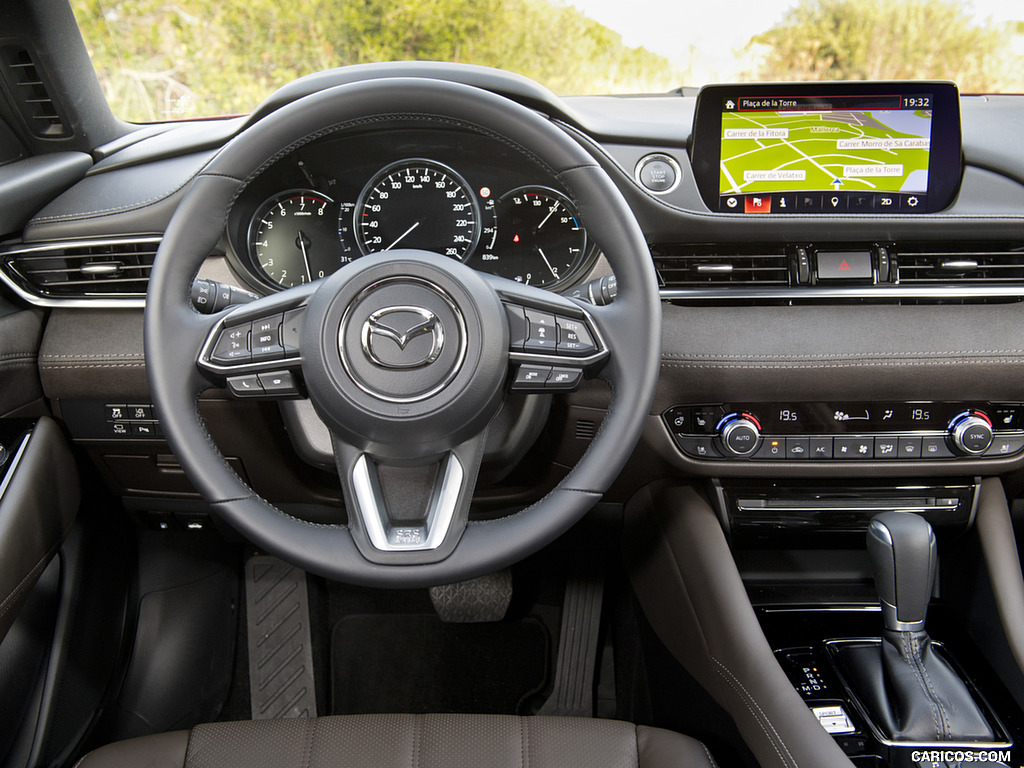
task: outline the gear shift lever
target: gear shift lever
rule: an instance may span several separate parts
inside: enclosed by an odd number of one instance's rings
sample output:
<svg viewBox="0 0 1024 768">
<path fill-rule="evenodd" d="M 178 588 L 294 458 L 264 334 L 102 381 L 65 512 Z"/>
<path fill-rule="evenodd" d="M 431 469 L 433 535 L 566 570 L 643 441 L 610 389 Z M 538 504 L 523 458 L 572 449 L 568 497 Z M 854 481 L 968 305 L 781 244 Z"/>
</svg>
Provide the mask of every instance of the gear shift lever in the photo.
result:
<svg viewBox="0 0 1024 768">
<path fill-rule="evenodd" d="M 925 628 L 925 619 L 935 577 L 937 554 L 934 534 L 929 523 L 918 515 L 906 512 L 891 511 L 878 514 L 870 521 L 867 538 L 867 547 L 876 586 L 881 601 L 885 630 L 892 632 L 922 632 Z"/>
<path fill-rule="evenodd" d="M 848 642 L 841 647 L 837 659 L 852 689 L 864 704 L 884 736 L 896 743 L 992 742 L 994 733 L 958 674 L 933 647 L 925 628 L 925 619 L 935 577 L 937 556 L 934 532 L 926 519 L 912 513 L 892 511 L 878 514 L 870 522 L 867 535 L 867 549 L 882 608 L 885 630 L 879 643 Z"/>
</svg>

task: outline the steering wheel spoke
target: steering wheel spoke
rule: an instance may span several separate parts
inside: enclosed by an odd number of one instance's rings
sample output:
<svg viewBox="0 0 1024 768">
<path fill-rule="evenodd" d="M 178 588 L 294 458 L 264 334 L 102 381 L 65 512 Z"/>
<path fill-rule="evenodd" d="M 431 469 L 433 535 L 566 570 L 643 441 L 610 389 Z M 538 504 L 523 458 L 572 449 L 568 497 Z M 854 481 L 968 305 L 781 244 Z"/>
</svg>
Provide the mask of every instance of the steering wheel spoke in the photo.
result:
<svg viewBox="0 0 1024 768">
<path fill-rule="evenodd" d="M 421 564 L 441 561 L 452 552 L 466 527 L 471 499 L 484 452 L 486 432 L 457 446 L 432 460 L 412 465 L 394 463 L 352 446 L 332 435 L 336 461 L 349 512 L 349 527 L 356 545 L 368 561 L 383 564 Z"/>
<path fill-rule="evenodd" d="M 224 385 L 233 396 L 248 399 L 258 398 L 279 399 L 301 397 L 303 390 L 301 375 L 302 358 L 300 333 L 305 314 L 305 306 L 315 289 L 315 284 L 306 284 L 256 301 L 215 317 L 206 334 L 198 358 L 198 366 L 210 380 L 219 385 Z"/>
</svg>

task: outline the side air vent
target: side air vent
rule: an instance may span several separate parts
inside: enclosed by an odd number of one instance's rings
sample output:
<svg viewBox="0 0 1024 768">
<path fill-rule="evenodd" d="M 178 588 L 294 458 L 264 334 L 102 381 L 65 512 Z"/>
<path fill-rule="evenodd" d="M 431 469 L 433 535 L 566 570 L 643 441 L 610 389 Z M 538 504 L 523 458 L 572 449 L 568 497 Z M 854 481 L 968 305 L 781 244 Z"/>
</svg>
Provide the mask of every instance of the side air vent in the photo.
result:
<svg viewBox="0 0 1024 768">
<path fill-rule="evenodd" d="M 89 241 L 73 241 L 26 246 L 20 245 L 0 250 L 0 262 L 5 280 L 29 300 L 42 299 L 44 304 L 60 304 L 70 300 L 107 300 L 140 302 L 144 298 L 160 237 L 144 237 Z"/>
<path fill-rule="evenodd" d="M 987 244 L 982 245 L 960 244 L 954 249 L 945 249 L 907 244 L 897 247 L 897 256 L 899 283 L 906 286 L 923 285 L 1024 285 L 1024 243 Z"/>
<path fill-rule="evenodd" d="M 51 96 L 41 69 L 37 65 L 30 51 L 25 46 L 0 46 L 0 56 L 13 97 L 30 131 L 37 136 L 45 138 L 61 138 L 69 136 L 71 132 L 58 105 Z"/>
<path fill-rule="evenodd" d="M 789 258 L 783 248 L 767 248 L 763 246 L 687 245 L 652 246 L 652 254 L 662 287 L 666 289 L 695 289 L 721 287 L 748 287 L 753 288 L 788 287 L 790 283 Z"/>
</svg>

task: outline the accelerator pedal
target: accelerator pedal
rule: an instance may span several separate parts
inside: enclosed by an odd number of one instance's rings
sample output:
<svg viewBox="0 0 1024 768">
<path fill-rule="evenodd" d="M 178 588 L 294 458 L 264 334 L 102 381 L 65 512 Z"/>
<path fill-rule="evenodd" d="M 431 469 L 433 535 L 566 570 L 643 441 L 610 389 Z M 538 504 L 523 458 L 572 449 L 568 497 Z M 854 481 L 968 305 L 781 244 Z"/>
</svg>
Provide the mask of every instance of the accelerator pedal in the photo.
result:
<svg viewBox="0 0 1024 768">
<path fill-rule="evenodd" d="M 431 600 L 438 616 L 444 623 L 473 623 L 496 622 L 504 618 L 510 604 L 513 591 L 512 573 L 508 568 L 497 572 L 466 581 L 433 587 L 429 591 Z"/>
<path fill-rule="evenodd" d="M 571 575 L 567 581 L 562 611 L 560 635 L 553 688 L 549 697 L 537 714 L 585 717 L 594 717 L 594 678 L 597 659 L 601 611 L 603 596 L 603 576 L 594 570 L 586 569 Z"/>
<path fill-rule="evenodd" d="M 245 565 L 245 583 L 251 712 L 253 720 L 293 717 L 317 717 L 317 709 L 310 634 L 310 616 L 305 572 L 274 557 L 252 556 Z"/>
</svg>

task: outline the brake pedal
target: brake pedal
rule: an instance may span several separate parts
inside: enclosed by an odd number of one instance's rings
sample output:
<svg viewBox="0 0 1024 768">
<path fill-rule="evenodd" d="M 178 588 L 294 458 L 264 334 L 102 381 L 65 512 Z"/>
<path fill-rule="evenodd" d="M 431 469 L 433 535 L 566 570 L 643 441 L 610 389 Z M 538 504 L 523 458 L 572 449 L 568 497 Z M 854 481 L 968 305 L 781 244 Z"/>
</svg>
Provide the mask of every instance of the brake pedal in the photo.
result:
<svg viewBox="0 0 1024 768">
<path fill-rule="evenodd" d="M 440 619 L 446 623 L 476 623 L 500 621 L 505 616 L 511 601 L 513 586 L 511 571 L 507 568 L 497 572 L 466 581 L 433 587 L 429 591 L 434 608 Z"/>
</svg>

